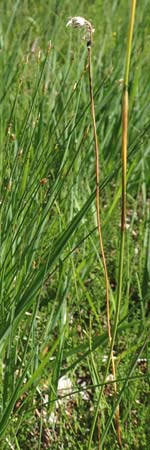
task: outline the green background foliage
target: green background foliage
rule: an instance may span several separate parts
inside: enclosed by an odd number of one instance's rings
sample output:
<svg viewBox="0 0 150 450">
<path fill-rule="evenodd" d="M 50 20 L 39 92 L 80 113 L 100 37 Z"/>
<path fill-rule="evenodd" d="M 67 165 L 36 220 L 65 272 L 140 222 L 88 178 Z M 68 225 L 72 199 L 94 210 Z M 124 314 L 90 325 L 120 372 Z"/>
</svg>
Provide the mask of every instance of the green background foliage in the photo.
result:
<svg viewBox="0 0 150 450">
<path fill-rule="evenodd" d="M 121 163 L 121 123 L 122 81 L 124 70 L 130 9 L 130 1 L 118 0 L 74 1 L 21 1 L 1 0 L 0 7 L 0 229 L 1 252 L 0 257 L 1 294 L 0 299 L 0 370 L 1 388 L 0 424 L 1 446 L 3 450 L 11 448 L 26 450 L 33 448 L 38 449 L 87 449 L 89 433 L 99 390 L 98 385 L 102 384 L 109 347 L 107 333 L 104 276 L 96 228 L 95 193 L 95 161 L 88 81 L 86 40 L 82 31 L 65 27 L 69 16 L 78 15 L 90 20 L 95 30 L 93 37 L 92 58 L 95 107 L 100 153 L 100 183 L 102 230 L 109 277 L 111 297 L 111 324 L 114 319 L 118 270 L 120 233 Z M 129 88 L 129 134 L 127 188 L 127 222 L 122 301 L 115 350 L 123 445 L 124 449 L 147 450 L 150 442 L 149 427 L 149 345 L 150 267 L 150 119 L 149 101 L 150 69 L 149 59 L 150 47 L 150 21 L 149 0 L 137 2 Z M 115 408 L 112 383 L 106 383 L 101 408 L 100 430 L 105 448 L 117 450 L 116 432 L 112 416 Z M 55 400 L 61 395 L 58 389 L 59 381 L 63 375 L 72 382 L 73 396 L 66 395 L 64 403 L 59 404 Z M 96 426 L 92 450 L 98 448 L 98 431 Z M 109 423 L 109 428 L 106 437 L 105 432 Z"/>
</svg>

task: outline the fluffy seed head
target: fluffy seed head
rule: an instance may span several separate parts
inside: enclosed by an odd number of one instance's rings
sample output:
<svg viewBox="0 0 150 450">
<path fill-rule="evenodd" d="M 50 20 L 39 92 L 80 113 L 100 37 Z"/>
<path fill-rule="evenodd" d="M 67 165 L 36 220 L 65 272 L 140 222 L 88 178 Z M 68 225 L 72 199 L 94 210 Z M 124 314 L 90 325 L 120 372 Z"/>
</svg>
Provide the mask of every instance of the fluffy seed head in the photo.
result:
<svg viewBox="0 0 150 450">
<path fill-rule="evenodd" d="M 92 27 L 91 23 L 84 18 L 79 16 L 74 17 L 70 18 L 66 25 L 67 27 L 70 26 L 74 27 L 75 28 L 84 28 L 87 32 L 92 33 L 95 31 Z"/>
</svg>

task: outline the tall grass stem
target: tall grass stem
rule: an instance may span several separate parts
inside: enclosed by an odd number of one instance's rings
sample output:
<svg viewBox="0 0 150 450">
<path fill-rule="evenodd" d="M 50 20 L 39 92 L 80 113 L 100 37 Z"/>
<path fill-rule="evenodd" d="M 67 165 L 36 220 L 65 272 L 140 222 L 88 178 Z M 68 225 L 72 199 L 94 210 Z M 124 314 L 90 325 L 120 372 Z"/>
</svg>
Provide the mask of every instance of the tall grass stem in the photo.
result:
<svg viewBox="0 0 150 450">
<path fill-rule="evenodd" d="M 95 111 L 94 97 L 93 93 L 92 72 L 92 52 L 91 48 L 92 40 L 92 31 L 90 34 L 90 40 L 87 45 L 88 51 L 88 64 L 89 82 L 90 96 L 91 106 L 91 110 L 93 125 L 93 131 L 95 146 L 96 173 L 96 204 L 97 224 L 98 234 L 99 238 L 100 252 L 102 256 L 102 260 L 104 271 L 105 278 L 106 294 L 106 305 L 107 325 L 109 344 L 111 345 L 112 338 L 111 331 L 110 316 L 109 293 L 109 281 L 106 261 L 104 248 L 103 243 L 101 224 L 100 201 L 100 190 L 99 186 L 100 182 L 99 157 L 99 146 L 98 142 L 96 122 Z M 118 436 L 118 442 L 121 443 L 121 437 L 119 421 L 119 409 L 116 412 L 116 428 Z M 114 380 L 116 379 L 116 375 L 115 364 L 112 350 L 111 355 L 112 371 Z M 116 396 L 117 390 L 117 386 L 115 381 L 114 386 L 114 391 Z M 97 429 L 100 430 L 100 424 Z M 100 420 L 97 422 L 100 423 Z M 99 439 L 100 442 L 100 436 Z"/>
<path fill-rule="evenodd" d="M 132 44 L 134 23 L 135 17 L 136 4 L 136 0 L 132 0 L 129 26 L 126 59 L 123 94 L 122 107 L 122 146 L 121 150 L 122 164 L 122 196 L 121 219 L 121 235 L 120 248 L 119 263 L 118 286 L 117 293 L 116 308 L 113 332 L 110 349 L 107 362 L 106 367 L 104 378 L 104 383 L 106 380 L 113 352 L 117 330 L 120 311 L 121 300 L 122 294 L 123 270 L 124 257 L 125 235 L 126 213 L 126 183 L 127 161 L 128 132 L 128 89 L 129 75 L 131 55 Z M 100 392 L 94 416 L 90 434 L 88 450 L 92 449 L 91 448 L 92 439 L 99 410 L 100 405 L 103 392 L 103 386 Z M 121 437 L 120 435 L 119 441 L 120 449 L 122 446 Z"/>
</svg>

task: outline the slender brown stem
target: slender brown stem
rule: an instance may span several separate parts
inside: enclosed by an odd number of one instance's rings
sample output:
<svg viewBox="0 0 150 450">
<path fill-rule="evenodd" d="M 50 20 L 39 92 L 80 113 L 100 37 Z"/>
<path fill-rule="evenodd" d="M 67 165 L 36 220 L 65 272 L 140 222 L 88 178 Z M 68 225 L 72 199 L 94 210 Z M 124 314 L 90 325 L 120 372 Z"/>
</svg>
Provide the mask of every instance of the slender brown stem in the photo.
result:
<svg viewBox="0 0 150 450">
<path fill-rule="evenodd" d="M 106 261 L 103 243 L 101 224 L 100 203 L 100 191 L 99 187 L 100 181 L 99 158 L 99 147 L 98 142 L 96 122 L 95 112 L 94 97 L 93 93 L 92 72 L 91 50 L 92 36 L 92 31 L 90 34 L 90 40 L 88 43 L 88 64 L 89 82 L 90 96 L 91 106 L 91 110 L 93 125 L 93 129 L 95 148 L 96 170 L 96 206 L 97 224 L 99 240 L 100 252 L 102 256 L 102 260 L 104 271 L 105 278 L 106 294 L 106 305 L 107 323 L 108 337 L 110 345 L 112 340 L 111 332 L 110 317 L 109 294 L 109 281 Z M 115 420 L 119 446 L 121 447 L 121 435 L 119 419 L 119 407 L 117 408 Z M 114 363 L 113 350 L 111 353 L 111 358 L 113 378 L 116 379 L 115 362 Z M 117 393 L 117 385 L 115 381 L 114 386 L 114 390 L 116 396 Z"/>
<path fill-rule="evenodd" d="M 100 450 L 101 447 L 100 442 L 100 414 L 98 414 L 98 450 Z"/>
</svg>

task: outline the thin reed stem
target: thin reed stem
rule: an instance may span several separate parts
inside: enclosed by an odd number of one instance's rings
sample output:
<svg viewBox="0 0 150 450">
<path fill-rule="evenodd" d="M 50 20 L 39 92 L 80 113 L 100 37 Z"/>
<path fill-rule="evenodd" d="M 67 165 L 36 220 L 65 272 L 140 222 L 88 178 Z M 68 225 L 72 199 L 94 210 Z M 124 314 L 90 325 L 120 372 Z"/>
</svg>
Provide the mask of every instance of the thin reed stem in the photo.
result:
<svg viewBox="0 0 150 450">
<path fill-rule="evenodd" d="M 104 383 L 105 383 L 112 358 L 119 318 L 122 293 L 123 269 L 124 256 L 125 236 L 126 212 L 126 183 L 127 161 L 128 132 L 128 90 L 129 74 L 131 55 L 132 44 L 134 23 L 135 17 L 136 4 L 136 0 L 132 0 L 129 26 L 126 59 L 124 82 L 123 98 L 122 103 L 122 147 L 121 151 L 122 163 L 122 197 L 121 220 L 121 237 L 120 246 L 119 265 L 118 284 L 116 306 L 113 333 L 108 357 L 106 367 L 104 378 Z M 103 392 L 103 386 L 99 394 L 99 395 L 91 429 L 89 441 L 88 450 L 91 450 L 91 445 L 96 422 Z M 119 436 L 119 430 L 117 430 L 118 440 L 120 448 L 122 447 L 121 436 Z M 119 409 L 117 412 L 119 421 Z"/>
<path fill-rule="evenodd" d="M 88 64 L 89 82 L 90 96 L 91 106 L 91 110 L 93 125 L 93 130 L 95 146 L 96 173 L 96 206 L 97 224 L 99 240 L 100 252 L 102 256 L 102 260 L 104 271 L 105 278 L 106 294 L 106 305 L 107 325 L 109 344 L 111 345 L 112 338 L 111 333 L 110 316 L 109 293 L 109 281 L 106 261 L 104 248 L 103 243 L 101 224 L 100 203 L 100 194 L 99 185 L 100 181 L 99 158 L 99 149 L 97 133 L 95 113 L 94 97 L 93 93 L 92 72 L 91 46 L 92 40 L 92 31 L 90 34 L 90 40 L 87 45 L 88 51 Z M 119 445 L 121 442 L 121 435 L 119 421 L 119 409 L 117 409 L 115 420 L 116 420 L 116 427 L 118 438 Z M 112 371 L 114 380 L 116 379 L 115 363 L 113 355 L 113 351 L 112 349 L 111 354 Z M 115 381 L 114 386 L 114 391 L 116 396 L 117 390 L 117 385 Z"/>
</svg>

